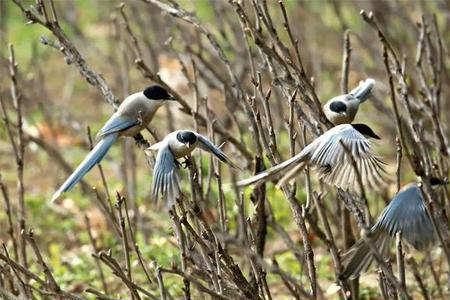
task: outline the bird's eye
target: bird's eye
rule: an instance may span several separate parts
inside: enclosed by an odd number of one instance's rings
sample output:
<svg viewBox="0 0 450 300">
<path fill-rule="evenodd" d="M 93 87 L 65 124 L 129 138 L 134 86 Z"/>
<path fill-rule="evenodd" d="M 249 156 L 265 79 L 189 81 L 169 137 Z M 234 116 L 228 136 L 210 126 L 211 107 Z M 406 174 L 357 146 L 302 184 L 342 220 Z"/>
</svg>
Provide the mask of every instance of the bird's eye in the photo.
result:
<svg viewBox="0 0 450 300">
<path fill-rule="evenodd" d="M 181 142 L 185 144 L 193 144 L 196 142 L 197 138 L 197 137 L 193 132 L 189 131 L 182 131 L 177 134 L 177 139 Z"/>
</svg>

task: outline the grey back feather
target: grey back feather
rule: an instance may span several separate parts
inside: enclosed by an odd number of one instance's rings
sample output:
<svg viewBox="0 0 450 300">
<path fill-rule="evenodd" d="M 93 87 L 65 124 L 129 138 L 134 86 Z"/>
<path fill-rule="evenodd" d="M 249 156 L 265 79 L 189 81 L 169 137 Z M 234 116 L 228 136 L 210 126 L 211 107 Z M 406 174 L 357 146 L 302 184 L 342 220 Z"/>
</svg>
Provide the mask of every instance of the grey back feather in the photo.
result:
<svg viewBox="0 0 450 300">
<path fill-rule="evenodd" d="M 129 128 L 137 125 L 140 123 L 139 120 L 135 119 L 128 119 L 115 113 L 105 124 L 102 128 L 97 135 L 97 138 L 113 133 L 123 131 Z"/>
</svg>

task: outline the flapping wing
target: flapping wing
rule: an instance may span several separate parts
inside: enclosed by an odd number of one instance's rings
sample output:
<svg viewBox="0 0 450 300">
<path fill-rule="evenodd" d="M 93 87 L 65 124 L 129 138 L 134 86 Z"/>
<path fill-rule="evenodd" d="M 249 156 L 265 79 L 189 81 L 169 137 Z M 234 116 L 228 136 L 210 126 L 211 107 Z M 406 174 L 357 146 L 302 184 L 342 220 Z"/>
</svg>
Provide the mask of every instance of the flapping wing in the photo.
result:
<svg viewBox="0 0 450 300">
<path fill-rule="evenodd" d="M 153 173 L 152 198 L 156 201 L 160 193 L 166 201 L 166 205 L 170 206 L 175 203 L 176 199 L 180 193 L 180 188 L 179 184 L 180 178 L 178 171 L 178 167 L 175 162 L 175 159 L 168 145 L 160 148 L 158 152 Z"/>
<path fill-rule="evenodd" d="M 121 116 L 114 114 L 105 124 L 102 129 L 101 129 L 97 135 L 97 137 L 101 137 L 111 133 L 119 132 L 140 124 L 140 121 L 136 119 L 132 119 Z"/>
<path fill-rule="evenodd" d="M 223 162 L 229 165 L 234 168 L 239 169 L 241 169 L 230 160 L 225 154 L 225 153 L 212 143 L 206 138 L 199 134 L 197 134 L 198 143 L 198 147 L 202 148 L 201 149 L 212 153 Z"/>
<path fill-rule="evenodd" d="M 359 191 L 359 187 L 356 172 L 351 159 L 347 154 L 340 141 L 345 145 L 347 149 L 351 152 L 365 188 L 374 188 L 387 184 L 384 177 L 385 173 L 381 159 L 373 153 L 371 142 L 362 134 L 350 125 L 337 132 L 320 137 L 321 141 L 311 157 L 310 163 L 318 168 L 320 174 L 324 181 L 328 183 L 349 191 L 355 192 Z"/>
<path fill-rule="evenodd" d="M 387 231 L 393 238 L 397 232 L 401 231 L 401 237 L 418 250 L 423 250 L 430 246 L 435 240 L 434 228 L 425 206 L 420 188 L 414 184 L 410 184 L 400 191 L 383 211 L 376 225 L 377 226 Z"/>
</svg>

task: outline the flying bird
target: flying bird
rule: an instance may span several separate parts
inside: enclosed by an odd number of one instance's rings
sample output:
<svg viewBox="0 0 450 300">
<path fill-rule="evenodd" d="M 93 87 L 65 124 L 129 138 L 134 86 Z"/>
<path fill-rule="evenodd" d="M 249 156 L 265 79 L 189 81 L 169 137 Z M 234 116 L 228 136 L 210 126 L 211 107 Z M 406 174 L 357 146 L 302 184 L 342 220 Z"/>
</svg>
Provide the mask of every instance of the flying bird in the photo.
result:
<svg viewBox="0 0 450 300">
<path fill-rule="evenodd" d="M 354 89 L 347 94 L 335 97 L 330 100 L 323 106 L 323 110 L 328 120 L 332 122 L 335 125 L 350 123 L 354 120 L 360 104 L 366 100 L 367 100 L 375 83 L 374 79 L 369 78 L 364 81 L 360 82 L 359 86 Z"/>
<path fill-rule="evenodd" d="M 205 137 L 191 130 L 178 130 L 168 134 L 163 140 L 149 147 L 148 150 L 158 150 L 153 173 L 152 198 L 156 201 L 161 193 L 165 199 L 168 206 L 173 204 L 180 193 L 180 176 L 179 172 L 180 164 L 177 159 L 188 156 L 192 151 L 198 147 L 215 155 L 218 159 L 234 168 L 239 169 L 222 151 Z"/>
<path fill-rule="evenodd" d="M 287 160 L 264 171 L 250 178 L 237 182 L 237 186 L 241 187 L 251 185 L 256 185 L 267 181 L 281 174 L 284 175 L 278 183 L 279 187 L 293 178 L 307 165 L 311 165 L 317 167 L 321 178 L 326 182 L 347 191 L 354 192 L 360 192 L 357 182 L 357 174 L 352 164 L 352 160 L 347 154 L 342 144 L 351 152 L 362 180 L 362 184 L 366 187 L 373 188 L 384 184 L 384 164 L 379 157 L 374 154 L 372 150 L 371 138 L 380 139 L 373 131 L 370 127 L 364 124 L 341 124 L 330 129 L 317 138 L 303 149 L 300 153 Z"/>
<path fill-rule="evenodd" d="M 384 260 L 388 256 L 392 239 L 394 239 L 397 232 L 401 231 L 401 238 L 418 250 L 423 251 L 430 248 L 435 241 L 436 237 L 435 231 L 430 217 L 426 208 L 420 187 L 415 183 L 410 183 L 401 189 L 393 199 L 383 211 L 377 221 L 370 230 L 369 234 L 373 243 Z M 366 271 L 374 259 L 374 256 L 368 244 L 363 239 L 359 239 L 349 250 L 343 257 L 344 270 L 340 275 L 341 280 L 353 279 L 359 276 L 361 272 Z M 430 181 L 432 188 L 436 188 L 447 183 L 447 182 L 437 178 L 431 178 Z"/>
<path fill-rule="evenodd" d="M 122 136 L 135 136 L 150 123 L 157 109 L 170 100 L 176 100 L 165 89 L 157 85 L 153 85 L 140 92 L 135 93 L 127 97 L 120 105 L 117 110 L 104 125 L 97 135 L 99 141 L 76 169 L 55 193 L 52 197 L 52 201 L 57 199 L 64 193 L 68 191 L 82 179 L 84 175 L 92 169 L 95 165 L 101 161 L 115 141 Z"/>
</svg>

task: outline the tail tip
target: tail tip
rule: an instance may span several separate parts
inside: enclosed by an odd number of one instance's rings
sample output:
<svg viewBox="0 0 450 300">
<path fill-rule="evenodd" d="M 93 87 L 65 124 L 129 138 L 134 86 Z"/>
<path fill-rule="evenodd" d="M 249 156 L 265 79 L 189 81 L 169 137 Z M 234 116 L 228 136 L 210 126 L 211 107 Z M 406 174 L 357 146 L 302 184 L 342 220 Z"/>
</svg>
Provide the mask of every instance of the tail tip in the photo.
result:
<svg viewBox="0 0 450 300">
<path fill-rule="evenodd" d="M 50 201 L 53 204 L 58 200 L 61 198 L 62 193 L 59 191 L 58 191 L 54 193 Z"/>
<path fill-rule="evenodd" d="M 369 79 L 366 79 L 364 84 L 367 86 L 368 90 L 370 90 L 371 91 L 374 87 L 376 83 L 377 82 L 373 79 L 371 78 L 367 78 Z"/>
<path fill-rule="evenodd" d="M 247 185 L 243 182 L 241 181 L 237 181 L 239 182 L 236 182 L 236 187 L 241 188 L 245 187 Z"/>
<path fill-rule="evenodd" d="M 371 78 L 367 78 L 365 81 L 366 83 L 372 85 L 372 86 L 375 85 L 376 82 L 375 79 Z"/>
<path fill-rule="evenodd" d="M 235 186 L 239 188 L 242 188 L 252 185 L 252 182 L 247 178 L 248 179 L 243 179 L 235 182 Z"/>
<path fill-rule="evenodd" d="M 375 85 L 376 83 L 375 79 L 371 78 L 368 78 L 364 80 L 361 80 L 359 85 L 357 89 L 354 89 L 359 91 L 360 93 L 362 88 L 367 91 L 371 91 Z"/>
</svg>

